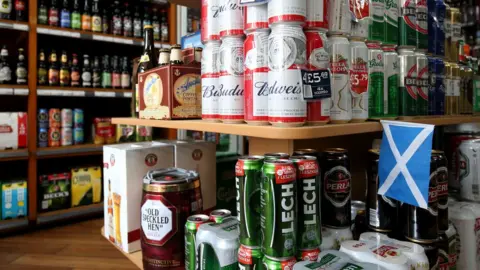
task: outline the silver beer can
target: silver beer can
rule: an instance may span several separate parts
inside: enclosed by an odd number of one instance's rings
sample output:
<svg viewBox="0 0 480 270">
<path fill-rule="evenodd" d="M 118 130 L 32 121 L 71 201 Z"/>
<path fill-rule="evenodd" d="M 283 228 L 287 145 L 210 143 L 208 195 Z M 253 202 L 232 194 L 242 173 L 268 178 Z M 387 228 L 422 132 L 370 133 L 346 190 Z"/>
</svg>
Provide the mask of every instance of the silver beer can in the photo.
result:
<svg viewBox="0 0 480 270">
<path fill-rule="evenodd" d="M 62 127 L 61 130 L 61 146 L 67 146 L 72 145 L 73 137 L 72 128 L 70 127 Z"/>
<path fill-rule="evenodd" d="M 352 17 L 350 9 L 350 5 L 349 0 L 334 0 L 336 1 L 331 1 L 328 7 L 329 25 L 329 34 L 344 34 L 348 35 L 351 33 L 352 25 Z"/>
<path fill-rule="evenodd" d="M 205 43 L 205 47 L 202 54 L 201 69 L 202 95 L 202 119 L 210 121 L 219 121 L 219 99 L 220 95 L 219 72 L 219 61 L 220 41 L 209 41 Z"/>
<path fill-rule="evenodd" d="M 326 32 L 329 26 L 328 9 L 330 0 L 307 0 L 307 15 L 305 29 L 313 29 L 322 30 Z"/>
<path fill-rule="evenodd" d="M 478 153 L 480 152 L 480 140 L 466 140 L 461 143 L 458 149 L 459 166 L 457 176 L 458 174 L 460 185 L 460 195 L 462 199 L 470 201 L 480 202 L 480 170 L 479 166 L 480 162 L 480 157 Z"/>
<path fill-rule="evenodd" d="M 233 36 L 242 36 L 244 33 L 244 18 L 243 7 L 238 5 L 237 1 L 219 1 L 224 3 L 219 6 L 219 19 L 218 24 L 219 22 L 220 37 Z"/>
<path fill-rule="evenodd" d="M 72 127 L 73 125 L 73 114 L 72 109 L 65 108 L 61 110 L 61 127 Z"/>
<path fill-rule="evenodd" d="M 306 0 L 270 0 L 268 3 L 268 19 L 270 25 L 277 23 L 291 22 L 295 22 L 301 24 L 305 23 L 307 11 L 306 4 Z"/>
<path fill-rule="evenodd" d="M 351 52 L 350 73 L 350 80 L 352 99 L 352 122 L 365 122 L 368 118 L 369 101 L 368 90 L 368 85 L 369 81 L 368 70 L 369 50 L 367 47 L 366 43 L 359 38 L 352 38 L 350 41 Z"/>
<path fill-rule="evenodd" d="M 212 40 L 220 40 L 219 30 L 220 20 L 219 6 L 220 0 L 202 0 L 201 15 L 201 41 L 204 42 Z"/>
<path fill-rule="evenodd" d="M 261 29 L 269 29 L 268 18 L 267 4 L 263 4 L 261 5 L 245 6 L 244 9 L 244 20 L 245 18 L 244 29 L 246 33 L 247 33 L 254 30 Z"/>
</svg>

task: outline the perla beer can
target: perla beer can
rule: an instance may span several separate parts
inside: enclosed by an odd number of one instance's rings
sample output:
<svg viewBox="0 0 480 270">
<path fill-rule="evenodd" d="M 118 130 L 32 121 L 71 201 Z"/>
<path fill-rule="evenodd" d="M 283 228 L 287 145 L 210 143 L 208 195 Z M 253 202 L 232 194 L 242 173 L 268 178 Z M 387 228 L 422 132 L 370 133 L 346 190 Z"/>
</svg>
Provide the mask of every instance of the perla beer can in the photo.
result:
<svg viewBox="0 0 480 270">
<path fill-rule="evenodd" d="M 244 270 L 256 270 L 261 269 L 262 265 L 263 254 L 262 253 L 260 248 L 258 247 L 252 247 L 241 245 L 238 251 L 238 265 L 239 269 Z"/>
<path fill-rule="evenodd" d="M 427 7 L 427 0 L 415 0 L 416 23 L 416 45 L 417 49 L 423 50 L 427 50 L 428 48 L 428 36 Z"/>
<path fill-rule="evenodd" d="M 382 42 L 385 38 L 385 14 L 386 10 L 385 1 L 387 0 L 371 0 L 371 10 L 370 14 L 372 18 L 370 22 L 368 37 L 368 41 L 377 41 Z"/>
<path fill-rule="evenodd" d="M 458 175 L 460 182 L 460 197 L 465 200 L 471 201 L 480 202 L 480 174 L 478 173 L 479 169 L 480 158 L 478 154 L 480 150 L 480 140 L 466 140 L 461 143 L 458 149 L 459 162 Z"/>
<path fill-rule="evenodd" d="M 404 47 L 415 48 L 417 45 L 417 31 L 416 4 L 415 0 L 399 0 L 400 6 L 399 29 L 399 47 Z"/>
<path fill-rule="evenodd" d="M 221 85 L 219 101 L 219 113 L 221 121 L 225 123 L 242 123 L 244 120 L 244 41 L 242 37 L 226 37 L 222 39 L 222 43 L 220 47 L 220 69 L 219 84 Z"/>
<path fill-rule="evenodd" d="M 263 236 L 261 246 L 265 256 L 276 258 L 287 258 L 296 256 L 297 246 L 296 236 L 297 228 L 297 194 L 296 171 L 293 161 L 281 159 L 282 160 L 265 161 L 263 168 L 263 177 L 261 187 L 261 198 L 260 202 L 261 208 L 261 231 Z"/>
<path fill-rule="evenodd" d="M 325 32 L 328 30 L 329 26 L 328 10 L 329 6 L 329 0 L 307 0 L 307 11 L 306 23 L 305 27 L 308 29 L 317 29 L 321 30 Z"/>
<path fill-rule="evenodd" d="M 300 68 L 306 64 L 306 37 L 301 26 L 292 24 L 276 24 L 272 26 L 272 31 L 268 40 L 268 64 L 269 68 L 268 75 L 268 86 L 269 90 L 268 99 L 268 120 L 272 125 L 284 127 L 301 126 L 305 123 L 307 114 L 307 105 L 303 98 L 302 78 Z M 269 5 L 273 3 L 277 1 L 270 1 Z"/>
<path fill-rule="evenodd" d="M 350 40 L 351 55 L 350 70 L 349 72 L 350 76 L 350 82 L 352 98 L 352 122 L 363 122 L 367 120 L 369 111 L 368 88 L 369 81 L 368 62 L 369 49 L 362 39 L 354 38 Z"/>
<path fill-rule="evenodd" d="M 385 27 L 384 34 L 385 32 L 385 37 L 383 41 L 383 45 L 398 45 L 399 35 L 398 29 L 399 11 L 398 0 L 385 0 L 385 17 L 384 15 L 385 24 L 384 22 Z"/>
<path fill-rule="evenodd" d="M 244 33 L 244 18 L 243 7 L 239 6 L 236 1 L 219 1 L 219 8 L 217 12 L 219 12 L 219 19 L 217 22 L 219 25 L 219 31 L 220 37 L 233 36 L 242 36 Z"/>
<path fill-rule="evenodd" d="M 352 25 L 352 17 L 350 9 L 350 5 L 349 0 L 338 0 L 336 1 L 330 1 L 328 7 L 328 22 L 329 26 L 328 30 L 329 34 L 344 34 L 349 35 L 351 31 Z"/>
<path fill-rule="evenodd" d="M 245 97 L 245 120 L 248 124 L 257 125 L 268 125 L 268 43 L 268 29 L 261 29 L 249 32 L 244 43 L 245 61 L 244 75 Z"/>
<path fill-rule="evenodd" d="M 248 6 L 243 7 L 244 11 L 245 27 L 245 32 L 247 33 L 254 30 L 263 29 L 268 29 L 268 20 L 267 5 L 263 4 L 262 5 L 258 5 Z"/>
<path fill-rule="evenodd" d="M 208 215 L 199 214 L 188 217 L 185 226 L 185 270 L 196 270 L 196 249 L 195 251 L 196 234 L 200 225 L 210 222 Z"/>
<path fill-rule="evenodd" d="M 352 119 L 352 102 L 350 86 L 349 66 L 351 57 L 350 44 L 347 38 L 341 35 L 333 35 L 329 37 L 329 46 L 327 51 L 330 56 L 330 69 L 332 76 L 331 82 L 332 84 L 332 103 L 330 113 L 330 118 L 332 123 L 349 123 Z M 335 1 L 335 5 L 338 3 L 343 1 Z"/>
<path fill-rule="evenodd" d="M 417 65 L 416 57 L 412 49 L 405 48 L 401 48 L 398 50 L 399 54 L 400 71 L 399 74 L 399 92 L 400 96 L 399 101 L 399 115 L 405 117 L 416 116 L 417 110 L 417 87 L 416 83 L 417 73 Z"/>
<path fill-rule="evenodd" d="M 219 40 L 220 38 L 219 32 L 220 20 L 220 0 L 202 0 L 201 17 L 201 39 L 203 43 L 210 40 Z"/>
<path fill-rule="evenodd" d="M 209 41 L 204 44 L 205 48 L 203 49 L 201 65 L 202 94 L 202 119 L 209 121 L 219 121 L 219 99 L 220 95 L 219 72 L 219 59 L 220 41 Z"/>
<path fill-rule="evenodd" d="M 394 46 L 387 46 L 382 47 L 384 54 L 384 91 L 383 95 L 384 101 L 383 100 L 384 110 L 384 117 L 389 118 L 395 118 L 398 116 L 399 108 L 399 96 L 398 92 L 399 88 L 399 58 Z"/>
<path fill-rule="evenodd" d="M 369 110 L 369 116 L 372 118 L 378 118 L 384 116 L 384 62 L 384 54 L 379 43 L 367 42 L 368 52 L 368 88 Z"/>
<path fill-rule="evenodd" d="M 437 179 L 437 187 L 438 209 L 438 228 L 439 232 L 445 232 L 448 228 L 448 178 L 447 159 L 445 153 L 442 151 L 436 150 L 432 150 L 432 156 L 435 160 L 436 165 L 435 176 Z"/>
<path fill-rule="evenodd" d="M 305 23 L 307 13 L 306 6 L 306 0 L 270 0 L 268 3 L 268 20 L 270 25 L 277 23 L 288 22 L 297 22 L 301 24 Z"/>
<path fill-rule="evenodd" d="M 352 13 L 352 30 L 350 34 L 350 38 L 361 38 L 364 40 L 368 38 L 370 23 L 370 16 L 371 11 L 369 1 L 350 1 L 350 8 Z"/>
<path fill-rule="evenodd" d="M 417 77 L 416 81 L 417 87 L 417 115 L 423 116 L 428 114 L 428 88 L 429 84 L 428 79 L 429 75 L 428 68 L 428 59 L 425 54 L 426 53 L 420 52 L 415 52 L 416 59 L 417 65 L 416 63 L 417 69 Z"/>
</svg>

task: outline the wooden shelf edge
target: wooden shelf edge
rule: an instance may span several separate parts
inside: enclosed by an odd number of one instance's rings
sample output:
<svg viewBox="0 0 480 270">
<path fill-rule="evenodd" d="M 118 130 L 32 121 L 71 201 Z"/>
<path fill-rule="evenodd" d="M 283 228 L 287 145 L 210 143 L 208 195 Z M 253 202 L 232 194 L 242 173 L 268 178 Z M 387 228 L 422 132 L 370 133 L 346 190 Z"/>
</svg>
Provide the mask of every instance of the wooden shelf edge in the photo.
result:
<svg viewBox="0 0 480 270">
<path fill-rule="evenodd" d="M 116 245 L 107 239 L 104 239 L 110 243 L 134 264 L 140 269 L 143 269 L 142 255 L 142 251 L 138 251 L 133 253 L 126 253 L 122 250 Z M 101 235 L 106 238 L 105 235 L 104 231 L 104 227 L 102 227 L 101 230 Z"/>
<path fill-rule="evenodd" d="M 28 221 L 27 217 L 23 218 L 7 220 L 0 220 L 0 233 L 19 229 L 28 227 Z"/>
<path fill-rule="evenodd" d="M 29 26 L 28 22 L 23 22 L 12 20 L 8 20 L 0 19 L 0 28 L 7 29 L 17 30 L 22 31 L 29 31 Z"/>
<path fill-rule="evenodd" d="M 21 160 L 27 160 L 28 158 L 28 150 L 26 149 L 19 149 L 15 150 L 1 150 L 0 153 L 0 160 L 2 161 Z"/>
<path fill-rule="evenodd" d="M 116 89 L 94 88 L 72 87 L 48 86 L 37 86 L 37 96 L 49 96 L 82 97 L 93 97 L 128 98 L 132 98 L 132 91 L 129 89 Z"/>
<path fill-rule="evenodd" d="M 65 209 L 61 210 L 53 211 L 42 213 L 38 213 L 37 224 L 40 225 L 52 222 L 65 220 L 78 217 L 103 213 L 104 209 L 103 201 L 100 203 L 94 204 Z"/>
<path fill-rule="evenodd" d="M 103 152 L 103 145 L 91 144 L 86 144 L 82 145 L 77 145 L 58 147 L 50 147 L 38 148 L 36 153 L 37 157 L 42 158 L 58 157 L 73 156 L 100 154 Z"/>
<path fill-rule="evenodd" d="M 22 85 L 4 84 L 0 84 L 0 94 L 1 96 L 8 95 L 24 96 L 28 96 L 29 94 L 29 90 L 28 85 Z"/>
</svg>

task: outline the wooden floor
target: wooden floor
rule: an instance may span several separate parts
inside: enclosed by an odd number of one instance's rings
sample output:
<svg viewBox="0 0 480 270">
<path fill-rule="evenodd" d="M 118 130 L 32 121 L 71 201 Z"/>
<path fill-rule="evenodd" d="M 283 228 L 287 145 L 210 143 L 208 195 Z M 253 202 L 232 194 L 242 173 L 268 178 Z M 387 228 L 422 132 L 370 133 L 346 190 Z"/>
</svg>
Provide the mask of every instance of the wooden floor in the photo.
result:
<svg viewBox="0 0 480 270">
<path fill-rule="evenodd" d="M 103 219 L 95 219 L 88 221 L 42 230 L 16 236 L 0 238 L 0 269 L 13 270 L 67 270 L 118 269 L 139 270 L 114 247 L 100 235 L 100 231 L 103 224 Z"/>
</svg>

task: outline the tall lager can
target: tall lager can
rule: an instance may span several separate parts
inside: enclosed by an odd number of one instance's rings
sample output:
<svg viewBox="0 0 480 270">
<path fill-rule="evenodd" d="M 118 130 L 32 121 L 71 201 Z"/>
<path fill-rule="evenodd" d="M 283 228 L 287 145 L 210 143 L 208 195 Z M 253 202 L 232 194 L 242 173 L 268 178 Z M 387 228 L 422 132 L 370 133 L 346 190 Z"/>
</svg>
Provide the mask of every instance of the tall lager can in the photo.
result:
<svg viewBox="0 0 480 270">
<path fill-rule="evenodd" d="M 265 161 L 270 160 L 287 159 L 291 156 L 290 155 L 286 153 L 265 153 L 264 155 L 264 159 Z"/>
<path fill-rule="evenodd" d="M 353 15 L 352 30 L 350 34 L 350 38 L 359 38 L 363 40 L 363 41 L 368 38 L 369 31 L 370 25 L 370 14 L 371 10 L 369 1 L 350 1 L 350 8 Z"/>
<path fill-rule="evenodd" d="M 460 186 L 460 197 L 465 200 L 476 202 L 480 202 L 480 177 L 478 173 L 478 165 L 480 162 L 480 158 L 478 154 L 480 150 L 480 140 L 476 139 L 476 140 L 466 140 L 461 143 L 458 149 L 459 163 L 459 168 L 457 169 Z"/>
<path fill-rule="evenodd" d="M 445 115 L 452 115 L 453 97 L 453 87 L 454 89 L 453 80 L 453 72 L 452 74 L 453 63 L 449 62 L 445 62 Z"/>
<path fill-rule="evenodd" d="M 428 59 L 425 54 L 426 53 L 420 52 L 415 53 L 417 60 L 417 78 L 416 82 L 417 86 L 417 115 L 428 115 L 428 89 L 429 83 L 428 78 L 429 80 L 428 65 Z"/>
<path fill-rule="evenodd" d="M 307 15 L 305 28 L 310 29 L 320 29 L 325 32 L 328 31 L 329 25 L 328 19 L 329 4 L 329 0 L 307 0 Z"/>
<path fill-rule="evenodd" d="M 384 91 L 383 93 L 384 117 L 391 118 L 395 118 L 398 116 L 399 108 L 399 93 L 398 95 L 399 87 L 399 58 L 394 46 L 384 46 L 382 47 L 384 54 Z"/>
<path fill-rule="evenodd" d="M 459 53 L 464 40 L 463 41 L 462 28 L 462 15 L 459 9 L 457 8 L 451 8 L 450 11 L 449 17 L 446 17 L 446 20 L 450 20 L 451 28 L 451 34 L 450 55 L 449 57 L 450 61 L 454 62 L 458 62 L 459 60 Z"/>
<path fill-rule="evenodd" d="M 385 0 L 385 13 L 384 17 L 385 23 L 385 31 L 384 29 L 385 37 L 383 43 L 385 45 L 397 45 L 399 37 L 398 32 L 398 21 L 399 13 L 398 0 Z"/>
<path fill-rule="evenodd" d="M 297 249 L 304 250 L 318 248 L 321 243 L 321 238 L 320 209 L 318 209 L 320 196 L 319 195 L 320 186 L 319 175 L 319 166 L 316 158 L 311 156 L 295 156 L 290 159 L 294 162 L 297 172 L 297 201 L 298 205 L 297 230 Z"/>
<path fill-rule="evenodd" d="M 445 113 L 445 91 L 446 93 L 445 84 L 445 64 L 444 60 L 440 58 L 436 58 L 435 61 L 434 71 L 435 75 L 435 101 L 436 105 L 435 110 L 435 115 L 444 115 Z"/>
<path fill-rule="evenodd" d="M 451 48 L 452 40 L 452 29 L 451 14 L 451 10 L 450 6 L 446 6 L 445 11 L 444 27 L 445 31 L 445 41 L 444 45 L 445 49 L 445 61 L 452 61 L 452 59 L 450 59 Z"/>
<path fill-rule="evenodd" d="M 328 12 L 329 20 L 328 30 L 329 34 L 350 34 L 352 26 L 352 20 L 350 8 L 350 0 L 337 0 L 335 1 L 330 1 L 328 7 Z"/>
<path fill-rule="evenodd" d="M 399 94 L 400 96 L 399 113 L 400 116 L 415 116 L 417 112 L 417 87 L 416 82 L 417 76 L 416 57 L 412 49 L 402 48 L 398 50 L 399 54 L 400 69 L 399 76 Z"/>
<path fill-rule="evenodd" d="M 435 10 L 436 20 L 437 24 L 435 24 L 434 38 L 435 42 L 435 48 L 434 52 L 436 56 L 443 57 L 445 54 L 445 45 L 446 31 L 444 25 L 445 25 L 446 11 L 446 6 L 444 2 L 440 0 L 439 1 L 435 1 Z M 429 42 L 430 40 L 432 38 L 429 38 Z"/>
<path fill-rule="evenodd" d="M 305 22 L 307 14 L 307 10 L 306 5 L 307 5 L 306 0 L 270 0 L 268 3 L 268 20 L 270 25 L 277 23 L 291 22 L 295 22 L 303 24 Z"/>
<path fill-rule="evenodd" d="M 429 55 L 434 55 L 435 53 L 436 48 L 436 44 L 435 38 L 431 38 L 435 36 L 435 34 L 436 28 L 440 26 L 436 21 L 436 17 L 435 8 L 437 0 L 427 0 L 427 6 L 428 12 L 427 16 L 428 32 L 428 36 L 430 37 L 428 40 L 428 49 L 427 51 Z"/>
<path fill-rule="evenodd" d="M 261 245 L 262 251 L 266 256 L 277 258 L 283 258 L 294 257 L 296 254 L 297 243 L 296 239 L 297 223 L 297 202 L 296 170 L 292 161 L 288 160 L 275 160 L 273 161 L 265 161 L 263 168 L 263 177 L 261 187 L 261 231 L 263 236 Z"/>
<path fill-rule="evenodd" d="M 216 21 L 219 25 L 219 33 L 221 38 L 227 36 L 242 36 L 244 33 L 245 24 L 244 16 L 243 7 L 239 6 L 237 3 L 229 1 L 225 2 L 219 1 L 218 11 L 219 13 L 219 19 Z"/>
<path fill-rule="evenodd" d="M 399 30 L 399 47 L 408 47 L 412 48 L 416 47 L 417 43 L 417 22 L 416 5 L 415 0 L 399 0 L 400 4 Z"/>
<path fill-rule="evenodd" d="M 265 255 L 262 261 L 263 261 L 263 270 L 291 270 L 297 261 L 296 261 L 295 257 L 289 258 L 277 258 L 266 256 Z"/>
<path fill-rule="evenodd" d="M 202 119 L 208 121 L 219 121 L 219 98 L 220 94 L 219 73 L 219 59 L 220 41 L 209 41 L 204 43 L 205 47 L 202 54 L 201 69 L 202 93 Z"/>
<path fill-rule="evenodd" d="M 257 270 L 261 269 L 262 265 L 262 261 L 263 255 L 260 248 L 258 247 L 252 247 L 241 245 L 238 252 L 238 263 L 239 269 L 244 270 Z"/>
<path fill-rule="evenodd" d="M 202 0 L 201 17 L 201 41 L 206 42 L 210 40 L 220 40 L 219 28 L 220 12 L 215 10 L 218 10 L 220 1 L 218 0 Z"/>
<path fill-rule="evenodd" d="M 449 225 L 448 218 L 448 178 L 447 159 L 444 151 L 432 150 L 432 156 L 436 161 L 436 168 L 435 175 L 437 179 L 437 187 L 438 209 L 438 232 L 444 232 L 448 229 Z"/>
<path fill-rule="evenodd" d="M 267 5 L 254 5 L 252 6 L 248 6 L 244 7 L 245 31 L 247 35 L 249 32 L 261 29 L 268 29 L 268 22 Z"/>
<path fill-rule="evenodd" d="M 260 246 L 260 215 L 261 211 L 260 206 L 260 192 L 262 172 L 261 170 L 264 158 L 260 156 L 250 156 L 245 157 L 239 158 L 235 166 L 236 182 L 236 188 L 237 192 L 236 196 L 237 202 L 237 217 L 240 223 L 240 243 L 249 246 Z"/>
<path fill-rule="evenodd" d="M 427 0 L 415 0 L 416 23 L 416 45 L 417 49 L 423 50 L 427 50 L 428 48 L 428 35 L 427 4 Z"/>
<path fill-rule="evenodd" d="M 379 43 L 367 43 L 368 49 L 368 78 L 369 107 L 369 113 L 371 118 L 380 117 L 384 117 L 384 54 L 381 48 Z"/>
<path fill-rule="evenodd" d="M 352 38 L 350 44 L 351 51 L 350 74 L 350 80 L 352 99 L 352 122 L 363 122 L 368 119 L 369 105 L 368 93 L 369 89 L 368 88 L 369 84 L 368 61 L 369 50 L 363 39 Z"/>
<path fill-rule="evenodd" d="M 451 104 L 451 114 L 454 115 L 458 115 L 459 113 L 460 94 L 461 82 L 460 71 L 460 67 L 457 63 L 452 63 L 451 68 L 451 74 L 449 74 L 451 78 L 452 90 L 451 95 L 452 93 L 451 101 L 450 106 Z"/>
<path fill-rule="evenodd" d="M 383 42 L 385 38 L 385 15 L 386 9 L 385 0 L 371 0 L 371 9 L 370 13 L 371 17 L 368 34 L 368 41 L 376 41 Z"/>
<path fill-rule="evenodd" d="M 194 215 L 187 218 L 187 221 L 185 225 L 185 270 L 196 270 L 196 253 L 195 248 L 196 234 L 200 225 L 210 222 L 208 215 L 198 214 L 199 215 Z"/>
</svg>

